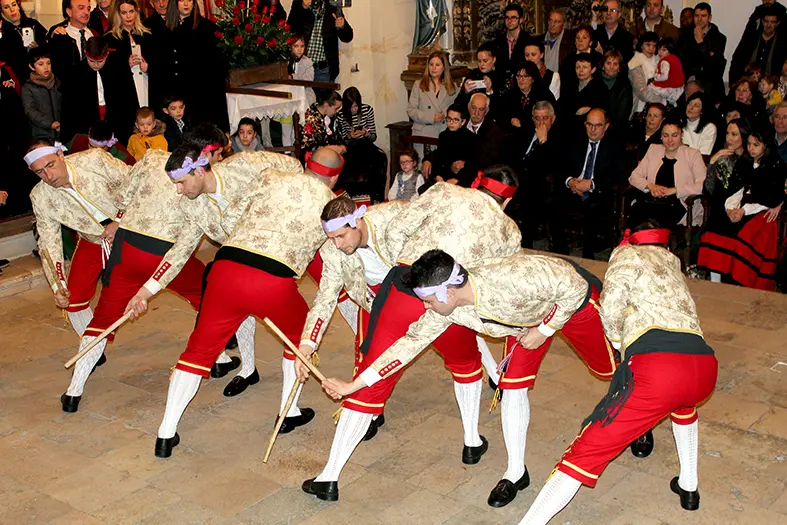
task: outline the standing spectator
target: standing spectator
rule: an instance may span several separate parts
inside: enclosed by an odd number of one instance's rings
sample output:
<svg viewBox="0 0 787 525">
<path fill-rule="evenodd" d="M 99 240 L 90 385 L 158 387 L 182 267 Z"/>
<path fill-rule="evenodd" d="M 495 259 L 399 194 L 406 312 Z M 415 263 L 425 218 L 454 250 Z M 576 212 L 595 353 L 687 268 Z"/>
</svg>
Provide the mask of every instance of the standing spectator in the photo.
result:
<svg viewBox="0 0 787 525">
<path fill-rule="evenodd" d="M 676 42 L 680 35 L 680 30 L 675 26 L 663 18 L 664 0 L 646 0 L 644 12 L 644 18 L 636 18 L 631 30 L 633 38 L 637 44 L 643 35 L 648 32 L 655 32 L 660 39 L 669 38 Z"/>
<path fill-rule="evenodd" d="M 150 2 L 155 12 L 144 19 L 144 26 L 152 30 L 155 25 L 162 22 L 166 25 L 166 19 L 169 0 L 151 0 Z"/>
<path fill-rule="evenodd" d="M 451 76 L 448 56 L 441 50 L 437 50 L 430 53 L 424 73 L 420 81 L 414 84 L 409 99 L 407 109 L 407 115 L 413 122 L 413 135 L 431 137 L 438 137 L 446 127 L 446 113 L 457 97 L 457 89 Z"/>
<path fill-rule="evenodd" d="M 720 101 L 724 94 L 723 74 L 726 66 L 726 60 L 724 56 L 727 39 L 712 22 L 712 13 L 711 6 L 705 2 L 700 2 L 694 8 L 694 28 L 690 31 L 684 31 L 678 42 L 678 54 L 682 62 L 685 75 L 687 79 L 695 78 L 700 81 L 707 95 L 709 103 L 713 105 Z"/>
<path fill-rule="evenodd" d="M 464 80 L 460 89 L 456 102 L 464 106 L 468 104 L 471 96 L 476 93 L 482 93 L 487 95 L 493 102 L 503 94 L 508 86 L 508 80 L 503 72 L 499 71 L 496 66 L 496 52 L 492 43 L 488 42 L 479 46 L 476 52 L 476 60 L 478 67 L 470 70 Z"/>
<path fill-rule="evenodd" d="M 682 139 L 684 144 L 697 150 L 704 155 L 710 155 L 715 143 L 717 131 L 716 127 L 712 122 L 712 117 L 713 109 L 702 92 L 696 92 L 687 99 L 686 111 L 685 113 L 686 121 Z"/>
<path fill-rule="evenodd" d="M 589 53 L 576 56 L 575 63 L 575 81 L 571 85 L 570 89 L 563 89 L 563 95 L 561 99 L 560 110 L 561 118 L 569 126 L 568 131 L 571 135 L 579 131 L 585 121 L 585 117 L 591 109 L 598 108 L 606 110 L 610 107 L 609 92 L 597 72 L 596 66 L 592 64 L 593 59 Z M 604 117 L 608 119 L 606 113 Z"/>
<path fill-rule="evenodd" d="M 287 147 L 292 146 L 295 140 L 292 116 L 281 117 L 261 120 L 261 127 L 262 132 L 261 143 L 266 147 L 282 146 Z M 288 63 L 288 74 L 291 79 L 296 80 L 313 81 L 315 72 L 312 60 L 305 55 L 306 45 L 306 39 L 304 35 L 296 34 L 290 47 L 291 51 Z M 316 99 L 313 88 L 307 87 L 305 91 L 305 98 L 307 105 L 311 105 Z"/>
<path fill-rule="evenodd" d="M 523 10 L 521 5 L 515 3 L 511 3 L 504 8 L 504 19 L 505 33 L 491 42 L 495 49 L 495 55 L 497 58 L 496 68 L 507 78 L 513 77 L 514 73 L 514 69 L 524 58 L 524 54 L 525 46 L 532 42 L 533 38 L 522 29 L 521 25 L 523 14 Z"/>
<path fill-rule="evenodd" d="M 581 26 L 575 30 L 574 49 L 561 63 L 559 71 L 563 88 L 564 91 L 569 87 L 576 88 L 577 79 L 575 69 L 576 61 L 579 56 L 589 55 L 592 67 L 597 67 L 601 60 L 602 54 L 595 50 L 596 43 L 593 39 L 593 30 L 588 26 Z"/>
<path fill-rule="evenodd" d="M 628 65 L 628 74 L 633 92 L 633 114 L 640 113 L 648 103 L 664 103 L 663 98 L 656 93 L 649 89 L 649 80 L 654 79 L 659 58 L 656 53 L 659 36 L 654 32 L 646 32 L 640 36 L 637 45 L 637 50 Z"/>
<path fill-rule="evenodd" d="M 410 149 L 400 152 L 399 159 L 399 164 L 401 169 L 395 176 L 388 194 L 388 201 L 399 200 L 414 200 L 418 195 L 417 189 L 425 183 L 422 173 L 417 169 L 419 156 L 414 150 Z"/>
<path fill-rule="evenodd" d="M 686 31 L 690 33 L 694 28 L 694 8 L 688 7 L 682 9 L 680 14 L 679 19 L 681 34 Z"/>
<path fill-rule="evenodd" d="M 787 164 L 787 102 L 782 102 L 775 110 L 771 118 L 775 132 L 775 142 L 776 150 L 782 160 Z"/>
<path fill-rule="evenodd" d="M 611 125 L 611 132 L 622 138 L 628 128 L 629 118 L 633 104 L 632 86 L 625 71 L 625 65 L 622 64 L 623 58 L 620 52 L 613 49 L 604 54 L 602 71 L 600 77 L 609 94 L 609 108 L 608 119 Z"/>
<path fill-rule="evenodd" d="M 60 84 L 52 71 L 50 55 L 48 51 L 41 46 L 30 51 L 29 68 L 29 81 L 22 86 L 22 99 L 25 113 L 30 123 L 32 138 L 42 137 L 53 139 L 59 138 L 61 123 L 62 96 L 59 90 Z"/>
<path fill-rule="evenodd" d="M 91 12 L 89 18 L 88 27 L 94 31 L 97 35 L 102 36 L 112 29 L 112 24 L 110 10 L 110 0 L 97 0 L 95 7 Z"/>
<path fill-rule="evenodd" d="M 164 134 L 165 126 L 160 120 L 156 119 L 154 111 L 146 106 L 137 110 L 136 115 L 135 133 L 130 137 L 127 150 L 138 162 L 149 149 L 155 149 L 167 151 L 167 144 Z"/>
<path fill-rule="evenodd" d="M 547 68 L 544 59 L 544 54 L 545 48 L 543 43 L 538 42 L 528 44 L 525 48 L 525 59 L 533 63 L 537 66 L 544 83 L 554 96 L 557 101 L 560 97 L 561 81 L 559 73 Z"/>
<path fill-rule="evenodd" d="M 626 64 L 633 57 L 634 49 L 634 37 L 624 28 L 620 22 L 622 14 L 621 4 L 619 0 L 606 0 L 603 23 L 598 26 L 594 33 L 594 39 L 597 43 L 596 49 L 599 53 L 603 53 L 612 49 L 617 49 L 623 57 Z M 597 16 L 598 11 L 593 11 L 594 17 Z"/>
<path fill-rule="evenodd" d="M 257 123 L 249 117 L 244 117 L 239 122 L 237 131 L 231 138 L 232 151 L 237 153 L 243 151 L 263 151 L 264 147 L 257 131 Z"/>
<path fill-rule="evenodd" d="M 787 8 L 782 4 L 775 0 L 761 0 L 761 4 L 756 6 L 748 21 L 743 33 L 742 40 L 753 34 L 757 34 L 761 28 L 762 24 L 762 11 L 774 11 L 781 21 L 787 19 Z"/>
<path fill-rule="evenodd" d="M 79 64 L 85 62 L 87 42 L 97 34 L 87 26 L 90 16 L 90 0 L 63 0 L 62 8 L 63 15 L 67 22 L 65 26 L 59 27 L 54 31 L 50 38 L 52 53 L 52 62 L 53 72 L 60 80 L 64 87 L 71 82 L 71 75 Z"/>
<path fill-rule="evenodd" d="M 23 84 L 28 77 L 29 73 L 28 65 L 29 61 L 28 51 L 42 45 L 46 45 L 47 41 L 45 28 L 36 20 L 26 16 L 20 4 L 21 0 L 0 0 L 0 14 L 2 18 L 0 24 L 0 61 L 8 63 L 11 67 L 18 81 Z"/>
<path fill-rule="evenodd" d="M 110 79 L 112 85 L 107 88 L 116 92 L 123 101 L 124 114 L 118 116 L 115 123 L 115 134 L 121 142 L 127 142 L 134 124 L 136 110 L 149 105 L 148 88 L 148 62 L 146 57 L 153 53 L 151 32 L 141 22 L 137 0 L 116 0 L 112 5 L 113 10 L 110 14 L 112 29 L 105 37 L 111 50 L 106 67 L 113 73 Z"/>
<path fill-rule="evenodd" d="M 185 134 L 190 127 L 190 120 L 186 112 L 186 106 L 183 98 L 177 95 L 169 95 L 164 98 L 162 111 L 164 115 L 162 120 L 166 126 L 165 135 L 168 146 L 168 151 L 173 152 L 184 140 Z"/>
<path fill-rule="evenodd" d="M 530 61 L 526 61 L 521 64 L 516 73 L 516 88 L 509 90 L 504 96 L 499 106 L 495 111 L 495 115 L 499 117 L 499 122 L 506 127 L 510 127 L 514 135 L 521 138 L 532 137 L 533 127 L 532 111 L 535 104 L 541 101 L 547 101 L 554 107 L 555 99 L 543 80 L 536 64 Z"/>
<path fill-rule="evenodd" d="M 733 54 L 730 68 L 729 83 L 732 84 L 744 76 L 744 68 L 748 65 L 753 63 L 759 65 L 762 75 L 779 74 L 784 63 L 787 58 L 787 36 L 777 30 L 780 24 L 778 12 L 774 6 L 761 6 L 765 8 L 760 10 L 760 27 L 758 31 L 749 33 L 745 32 Z"/>
<path fill-rule="evenodd" d="M 314 61 L 315 73 L 314 81 L 333 82 L 337 77 L 340 70 L 338 42 L 350 43 L 353 38 L 353 29 L 345 18 L 343 12 L 325 0 L 293 0 L 288 22 L 294 33 L 300 33 L 306 35 L 307 39 L 306 55 Z"/>
<path fill-rule="evenodd" d="M 573 34 L 565 29 L 566 21 L 566 15 L 563 9 L 558 8 L 550 11 L 548 18 L 548 31 L 543 35 L 537 37 L 537 40 L 544 43 L 545 55 L 544 60 L 547 68 L 555 72 L 560 72 L 560 66 L 566 58 L 575 50 Z"/>
<path fill-rule="evenodd" d="M 676 50 L 674 41 L 670 39 L 663 39 L 659 44 L 659 55 L 660 59 L 657 66 L 657 70 L 652 87 L 654 91 L 665 99 L 672 106 L 676 105 L 683 93 L 685 80 L 682 65 L 680 60 L 675 54 Z"/>
<path fill-rule="evenodd" d="M 336 125 L 336 114 L 342 109 L 342 98 L 337 91 L 330 90 L 317 90 L 316 95 L 316 101 L 307 110 L 302 124 L 302 142 L 301 146 L 304 153 L 312 152 L 321 147 L 327 146 L 343 155 L 347 149 L 343 144 Z"/>
</svg>

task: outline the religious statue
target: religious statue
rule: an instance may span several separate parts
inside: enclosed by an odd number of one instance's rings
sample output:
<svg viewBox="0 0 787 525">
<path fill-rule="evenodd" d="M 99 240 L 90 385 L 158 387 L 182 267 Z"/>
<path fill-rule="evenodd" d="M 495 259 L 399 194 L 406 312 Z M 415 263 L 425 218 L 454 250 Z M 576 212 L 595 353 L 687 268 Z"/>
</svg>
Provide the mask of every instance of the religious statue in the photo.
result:
<svg viewBox="0 0 787 525">
<path fill-rule="evenodd" d="M 446 0 L 417 0 L 416 17 L 416 26 L 414 38 L 413 51 L 415 53 L 431 48 L 435 44 L 446 28 L 447 12 Z"/>
</svg>

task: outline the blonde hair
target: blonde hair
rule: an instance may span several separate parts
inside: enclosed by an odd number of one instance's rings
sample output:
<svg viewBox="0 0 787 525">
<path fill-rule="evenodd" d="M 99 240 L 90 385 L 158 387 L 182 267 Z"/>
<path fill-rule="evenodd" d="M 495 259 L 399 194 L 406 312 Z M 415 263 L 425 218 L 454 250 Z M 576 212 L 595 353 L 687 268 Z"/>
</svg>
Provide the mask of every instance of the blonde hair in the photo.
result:
<svg viewBox="0 0 787 525">
<path fill-rule="evenodd" d="M 444 68 L 442 83 L 446 88 L 449 95 L 453 95 L 456 90 L 456 86 L 451 75 L 448 56 L 443 50 L 435 50 L 429 54 L 423 76 L 419 84 L 419 86 L 422 92 L 429 92 L 431 85 L 431 78 L 429 72 L 429 64 L 433 58 L 440 58 Z"/>
<path fill-rule="evenodd" d="M 122 37 L 123 28 L 120 13 L 120 6 L 123 4 L 128 4 L 134 6 L 137 14 L 134 27 L 131 33 L 137 35 L 150 34 L 150 30 L 143 25 L 141 18 L 142 15 L 137 0 L 112 0 L 110 6 L 109 10 L 112 26 L 110 33 L 115 37 L 119 39 Z"/>
</svg>

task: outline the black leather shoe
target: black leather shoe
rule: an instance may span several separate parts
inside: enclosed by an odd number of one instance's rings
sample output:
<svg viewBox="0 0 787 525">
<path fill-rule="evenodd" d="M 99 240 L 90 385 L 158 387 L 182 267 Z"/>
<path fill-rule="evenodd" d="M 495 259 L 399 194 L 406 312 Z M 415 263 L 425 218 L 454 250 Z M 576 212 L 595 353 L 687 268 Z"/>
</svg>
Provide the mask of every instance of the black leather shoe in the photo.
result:
<svg viewBox="0 0 787 525">
<path fill-rule="evenodd" d="M 101 357 L 99 359 L 96 363 L 91 371 L 91 375 L 95 371 L 97 367 L 104 365 L 107 361 L 105 354 L 102 353 Z"/>
<path fill-rule="evenodd" d="M 463 447 L 462 458 L 462 462 L 465 464 L 477 464 L 488 449 L 488 441 L 484 436 L 480 436 L 482 443 L 480 446 L 472 447 L 466 445 Z"/>
<path fill-rule="evenodd" d="M 338 489 L 338 482 L 316 482 L 313 478 L 303 482 L 302 486 L 302 490 L 308 494 L 314 495 L 319 499 L 326 501 L 338 501 L 339 494 Z"/>
<path fill-rule="evenodd" d="M 7 267 L 10 263 L 9 260 L 5 259 L 0 259 L 0 269 Z"/>
<path fill-rule="evenodd" d="M 213 378 L 219 378 L 223 377 L 233 370 L 238 368 L 240 366 L 241 362 L 239 357 L 233 356 L 231 358 L 231 362 L 225 363 L 214 363 L 210 371 L 210 376 Z"/>
<path fill-rule="evenodd" d="M 78 407 L 81 400 L 81 396 L 69 396 L 64 393 L 60 398 L 63 411 L 69 413 L 74 413 L 78 411 Z"/>
<path fill-rule="evenodd" d="M 307 424 L 314 418 L 315 414 L 314 410 L 310 408 L 301 408 L 301 416 L 286 417 L 283 422 L 279 432 L 279 434 L 285 434 L 291 432 L 296 428 Z"/>
<path fill-rule="evenodd" d="M 529 473 L 526 468 L 524 475 L 515 483 L 503 478 L 491 492 L 488 498 L 488 505 L 497 508 L 504 507 L 515 499 L 518 492 L 528 487 L 530 483 Z"/>
<path fill-rule="evenodd" d="M 700 495 L 698 491 L 686 491 L 681 488 L 678 483 L 679 477 L 676 476 L 671 480 L 670 485 L 672 492 L 679 495 L 681 507 L 685 510 L 693 511 L 699 509 L 700 499 Z"/>
<path fill-rule="evenodd" d="M 235 334 L 233 334 L 231 338 L 228 341 L 225 346 L 225 350 L 233 350 L 237 348 L 238 348 L 238 342 Z"/>
<path fill-rule="evenodd" d="M 240 376 L 236 376 L 228 383 L 223 392 L 223 395 L 227 397 L 232 397 L 242 393 L 250 386 L 256 384 L 260 381 L 260 377 L 256 368 L 253 373 L 246 378 Z"/>
<path fill-rule="evenodd" d="M 179 434 L 176 432 L 172 438 L 157 438 L 155 445 L 155 456 L 161 458 L 169 458 L 172 454 L 172 449 L 178 445 L 180 441 Z"/>
<path fill-rule="evenodd" d="M 638 458 L 646 458 L 652 453 L 654 446 L 654 440 L 652 430 L 649 430 L 641 436 L 630 445 L 632 454 Z"/>
<path fill-rule="evenodd" d="M 372 420 L 366 433 L 362 441 L 368 441 L 375 437 L 379 428 L 383 426 L 385 422 L 385 417 L 381 414 L 376 420 Z"/>
</svg>

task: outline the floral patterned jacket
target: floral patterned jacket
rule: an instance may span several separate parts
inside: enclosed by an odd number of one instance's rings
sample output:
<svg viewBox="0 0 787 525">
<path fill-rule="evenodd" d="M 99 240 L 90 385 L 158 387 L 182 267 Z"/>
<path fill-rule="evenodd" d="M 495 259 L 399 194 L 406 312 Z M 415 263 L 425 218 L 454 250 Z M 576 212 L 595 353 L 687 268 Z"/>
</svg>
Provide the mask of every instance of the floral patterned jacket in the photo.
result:
<svg viewBox="0 0 787 525">
<path fill-rule="evenodd" d="M 314 150 L 325 145 L 337 145 L 342 143 L 342 139 L 337 127 L 336 118 L 326 117 L 319 113 L 317 103 L 313 103 L 308 109 L 305 114 L 305 118 L 302 127 L 302 148 L 305 152 Z M 326 118 L 328 122 L 326 125 Z"/>
</svg>

